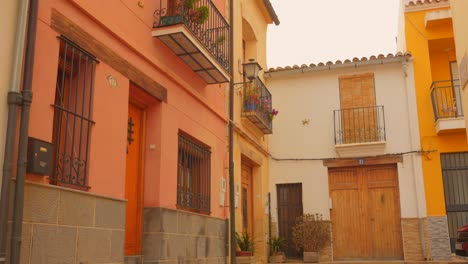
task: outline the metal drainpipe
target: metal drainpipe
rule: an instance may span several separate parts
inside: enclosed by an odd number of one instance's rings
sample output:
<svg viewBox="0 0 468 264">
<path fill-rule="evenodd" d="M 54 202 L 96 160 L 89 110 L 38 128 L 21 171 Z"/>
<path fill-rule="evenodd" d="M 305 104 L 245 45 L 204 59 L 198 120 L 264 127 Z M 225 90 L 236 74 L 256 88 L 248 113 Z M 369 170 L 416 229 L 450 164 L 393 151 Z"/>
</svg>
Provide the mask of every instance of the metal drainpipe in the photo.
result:
<svg viewBox="0 0 468 264">
<path fill-rule="evenodd" d="M 28 23 L 24 73 L 22 95 L 22 106 L 20 126 L 18 154 L 17 172 L 15 188 L 15 197 L 12 234 L 11 243 L 11 247 L 10 264 L 19 264 L 20 258 L 23 216 L 25 180 L 27 163 L 27 149 L 30 111 L 30 107 L 32 100 L 32 83 L 34 59 L 36 38 L 36 33 L 38 6 L 38 0 L 31 0 L 30 5 Z"/>
<path fill-rule="evenodd" d="M 14 60 L 12 64 L 12 77 L 7 100 L 8 106 L 8 115 L 6 131 L 4 157 L 4 161 L 2 171 L 2 185 L 0 203 L 0 264 L 5 263 L 6 261 L 7 228 L 9 207 L 10 202 L 9 200 L 10 196 L 11 182 L 13 171 L 13 162 L 14 144 L 16 141 L 17 115 L 18 107 L 21 103 L 21 97 L 19 93 L 22 69 L 23 65 L 23 56 L 28 14 L 28 0 L 18 0 L 17 12 L 16 35 L 14 46 Z"/>
<path fill-rule="evenodd" d="M 234 101 L 234 0 L 229 0 L 230 10 L 230 42 L 231 48 L 229 53 L 230 59 L 230 63 L 231 77 L 229 85 L 229 123 L 228 127 L 229 145 L 229 199 L 230 221 L 230 258 L 231 264 L 236 264 L 236 260 L 235 256 L 236 250 L 235 227 L 235 212 L 234 173 L 234 156 L 233 149 L 234 137 L 233 133 L 234 104 L 233 99 Z"/>
</svg>

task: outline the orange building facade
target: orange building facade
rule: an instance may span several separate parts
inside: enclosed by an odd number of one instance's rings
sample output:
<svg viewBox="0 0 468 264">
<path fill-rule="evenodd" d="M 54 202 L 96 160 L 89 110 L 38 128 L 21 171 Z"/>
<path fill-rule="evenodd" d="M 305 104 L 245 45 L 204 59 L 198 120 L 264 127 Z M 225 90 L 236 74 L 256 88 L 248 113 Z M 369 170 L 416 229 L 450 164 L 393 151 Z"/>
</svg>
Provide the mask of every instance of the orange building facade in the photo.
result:
<svg viewBox="0 0 468 264">
<path fill-rule="evenodd" d="M 38 151 L 51 152 L 48 161 L 50 167 L 43 170 L 30 168 L 27 175 L 21 260 L 32 263 L 152 263 L 163 261 L 197 260 L 224 262 L 226 255 L 228 209 L 227 204 L 227 151 L 225 95 L 226 84 L 230 77 L 229 60 L 229 26 L 227 21 L 225 0 L 195 1 L 191 5 L 179 0 L 144 1 L 130 0 L 119 1 L 43 0 L 39 4 L 35 61 L 33 71 L 33 97 L 29 130 L 30 144 L 40 146 Z"/>
</svg>

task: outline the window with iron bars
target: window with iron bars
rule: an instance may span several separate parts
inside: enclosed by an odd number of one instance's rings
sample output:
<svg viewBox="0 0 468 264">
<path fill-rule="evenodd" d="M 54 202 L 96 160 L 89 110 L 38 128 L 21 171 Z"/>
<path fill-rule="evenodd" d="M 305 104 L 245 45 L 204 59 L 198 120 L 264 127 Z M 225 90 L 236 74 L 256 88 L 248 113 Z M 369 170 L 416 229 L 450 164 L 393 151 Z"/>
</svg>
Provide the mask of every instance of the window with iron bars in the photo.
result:
<svg viewBox="0 0 468 264">
<path fill-rule="evenodd" d="M 89 148 L 91 132 L 91 128 L 95 123 L 92 119 L 92 112 L 93 92 L 95 65 L 97 61 L 95 57 L 72 42 L 64 37 L 59 36 L 60 46 L 55 96 L 54 109 L 53 135 L 54 153 L 53 166 L 54 170 L 49 183 L 62 186 L 83 190 L 89 189 L 88 180 Z"/>
<path fill-rule="evenodd" d="M 211 153 L 208 147 L 196 141 L 185 134 L 179 133 L 178 146 L 178 170 L 177 193 L 177 205 L 179 208 L 200 213 L 209 214 L 210 212 L 210 185 L 211 163 L 210 159 Z"/>
</svg>

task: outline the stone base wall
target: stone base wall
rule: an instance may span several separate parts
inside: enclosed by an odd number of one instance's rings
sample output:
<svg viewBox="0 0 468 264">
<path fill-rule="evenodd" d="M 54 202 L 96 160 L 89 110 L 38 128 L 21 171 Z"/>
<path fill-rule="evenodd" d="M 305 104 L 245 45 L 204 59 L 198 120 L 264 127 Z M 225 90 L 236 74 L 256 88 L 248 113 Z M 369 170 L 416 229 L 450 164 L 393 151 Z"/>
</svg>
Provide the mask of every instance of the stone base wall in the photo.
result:
<svg viewBox="0 0 468 264">
<path fill-rule="evenodd" d="M 428 256 L 430 260 L 450 260 L 451 256 L 451 252 L 449 235 L 447 217 L 445 216 L 429 216 L 426 221 L 427 221 L 428 240 L 429 244 L 430 251 Z"/>
<path fill-rule="evenodd" d="M 173 264 L 182 262 L 187 263 L 195 263 L 200 264 L 205 263 L 222 264 L 226 263 L 227 242 L 226 237 L 227 221 L 198 214 L 176 210 L 157 207 L 146 207 L 144 210 L 143 239 L 143 263 L 164 263 Z"/>
<path fill-rule="evenodd" d="M 124 263 L 125 223 L 125 208 L 126 202 L 122 200 L 98 196 L 88 193 L 54 186 L 31 183 L 27 183 L 25 187 L 25 196 L 21 253 L 20 262 L 35 264 L 61 264 Z M 11 214 L 10 212 L 9 237 L 11 233 Z M 7 253 L 11 245 L 7 245 Z"/>
<path fill-rule="evenodd" d="M 401 218 L 402 235 L 403 243 L 404 261 L 423 261 L 424 259 L 423 250 L 421 240 L 422 237 L 424 237 L 424 233 L 421 237 L 421 232 L 423 229 L 423 220 L 416 218 Z"/>
</svg>

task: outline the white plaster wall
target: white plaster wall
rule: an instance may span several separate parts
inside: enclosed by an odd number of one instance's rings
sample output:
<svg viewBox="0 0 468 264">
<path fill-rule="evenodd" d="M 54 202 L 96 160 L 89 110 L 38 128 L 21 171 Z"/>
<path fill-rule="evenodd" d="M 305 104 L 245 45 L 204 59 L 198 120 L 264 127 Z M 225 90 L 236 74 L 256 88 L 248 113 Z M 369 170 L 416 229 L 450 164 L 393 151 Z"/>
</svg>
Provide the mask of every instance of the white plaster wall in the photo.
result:
<svg viewBox="0 0 468 264">
<path fill-rule="evenodd" d="M 394 154 L 420 150 L 419 129 L 418 127 L 412 63 L 395 62 L 391 64 L 372 65 L 342 68 L 293 74 L 282 73 L 272 76 L 267 73 L 267 85 L 273 97 L 273 107 L 279 110 L 279 115 L 273 120 L 273 133 L 270 138 L 271 153 L 273 158 L 270 162 L 270 190 L 272 197 L 272 213 L 273 221 L 277 221 L 276 184 L 303 182 L 303 205 L 304 213 L 320 213 L 329 220 L 329 196 L 327 168 L 323 164 L 322 158 L 337 158 L 334 142 L 333 111 L 340 108 L 339 87 L 339 76 L 373 72 L 375 80 L 376 104 L 384 106 L 385 115 L 386 137 L 385 154 Z M 421 217 L 425 215 L 423 184 L 422 180 L 421 157 L 417 154 L 406 154 L 402 163 L 398 164 L 401 212 L 402 217 Z M 276 161 L 275 159 L 318 159 L 316 160 L 288 161 Z M 309 125 L 303 125 L 303 119 L 310 119 Z"/>
<path fill-rule="evenodd" d="M 397 41 L 397 52 L 405 52 L 406 50 L 405 26 L 405 5 L 406 5 L 408 1 L 406 0 L 400 0 L 399 10 L 398 17 Z"/>
</svg>

